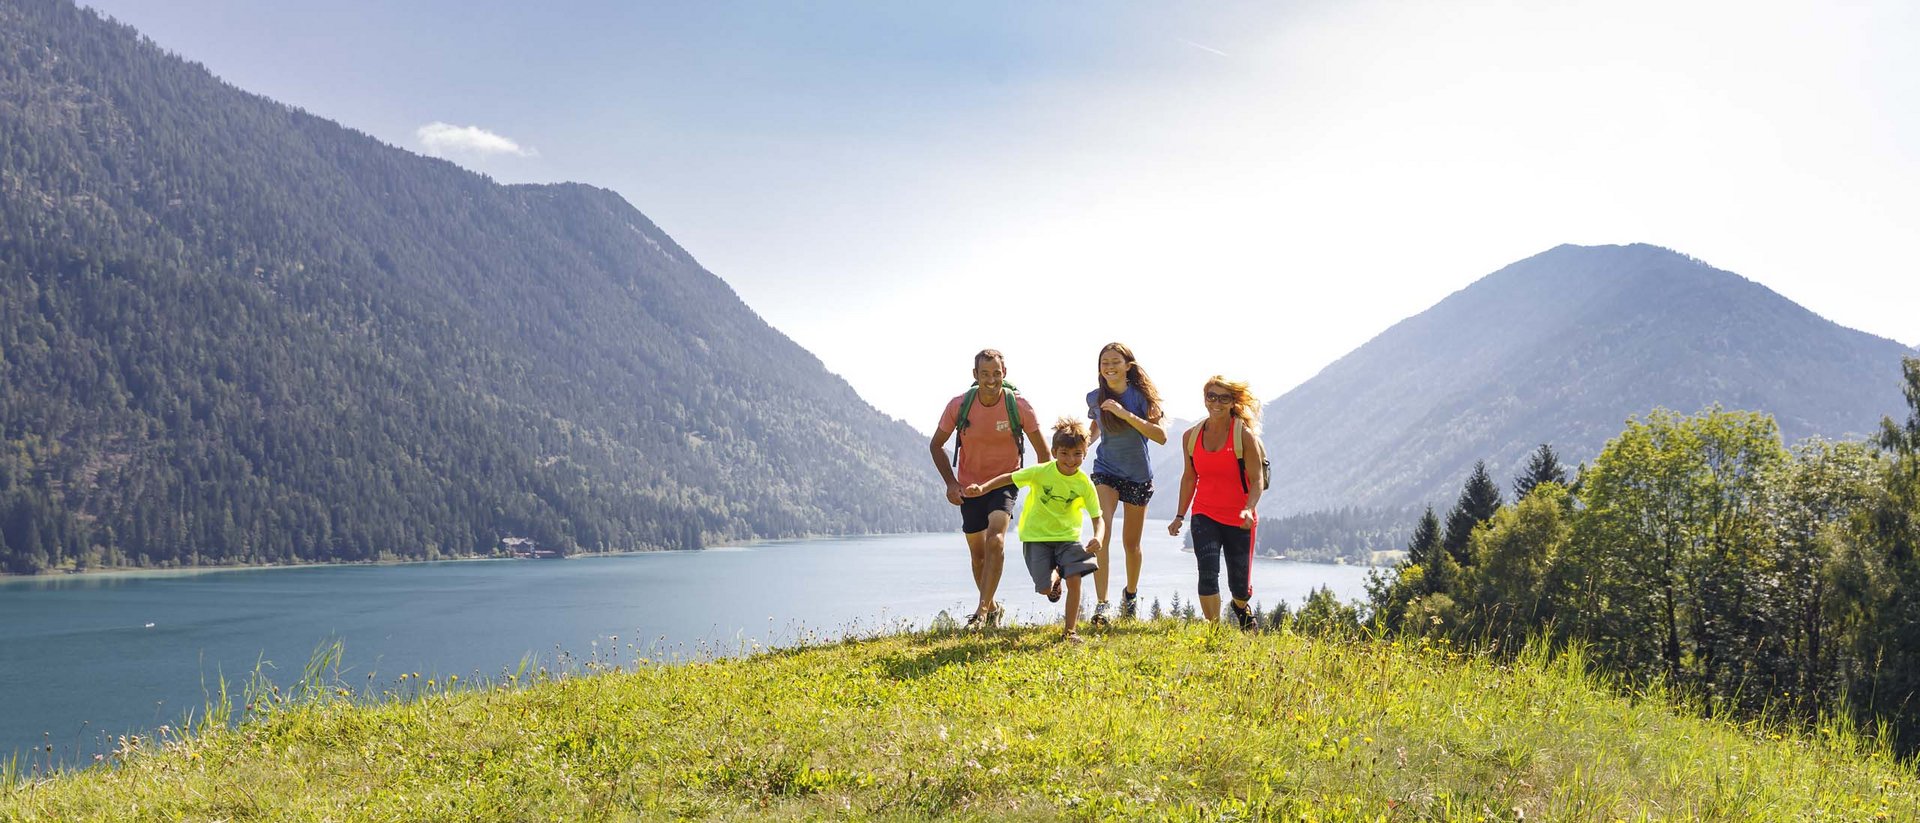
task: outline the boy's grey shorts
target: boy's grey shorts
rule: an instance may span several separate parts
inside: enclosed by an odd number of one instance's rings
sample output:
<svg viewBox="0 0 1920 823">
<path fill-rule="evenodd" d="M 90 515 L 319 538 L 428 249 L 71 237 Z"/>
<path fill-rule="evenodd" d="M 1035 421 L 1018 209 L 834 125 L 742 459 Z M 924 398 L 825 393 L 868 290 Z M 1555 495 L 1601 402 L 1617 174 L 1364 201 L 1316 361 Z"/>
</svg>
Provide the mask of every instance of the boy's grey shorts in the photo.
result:
<svg viewBox="0 0 1920 823">
<path fill-rule="evenodd" d="M 1059 568 L 1062 579 L 1082 576 L 1097 569 L 1097 562 L 1094 555 L 1084 549 L 1083 545 L 1076 541 L 1057 542 L 1023 542 L 1024 557 L 1037 592 L 1045 594 L 1052 588 L 1052 570 Z"/>
</svg>

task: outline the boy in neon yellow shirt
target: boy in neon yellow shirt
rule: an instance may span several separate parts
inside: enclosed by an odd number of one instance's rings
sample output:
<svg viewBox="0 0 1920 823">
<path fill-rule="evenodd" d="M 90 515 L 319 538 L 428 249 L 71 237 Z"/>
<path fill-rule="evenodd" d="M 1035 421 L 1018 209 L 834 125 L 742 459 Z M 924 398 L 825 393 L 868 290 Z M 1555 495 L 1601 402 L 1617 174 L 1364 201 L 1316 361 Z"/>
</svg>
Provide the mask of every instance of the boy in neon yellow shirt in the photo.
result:
<svg viewBox="0 0 1920 823">
<path fill-rule="evenodd" d="M 1053 460 L 1000 475 L 988 481 L 966 487 L 963 495 L 973 498 L 1010 483 L 1028 488 L 1029 496 L 1017 525 L 1026 561 L 1037 591 L 1057 603 L 1065 587 L 1064 640 L 1074 643 L 1081 642 L 1077 632 L 1081 577 L 1098 569 L 1095 555 L 1106 538 L 1098 496 L 1090 477 L 1079 469 L 1085 460 L 1089 435 L 1083 420 L 1062 417 L 1053 429 L 1051 448 Z M 1083 546 L 1079 540 L 1083 515 L 1091 518 L 1095 535 Z"/>
</svg>

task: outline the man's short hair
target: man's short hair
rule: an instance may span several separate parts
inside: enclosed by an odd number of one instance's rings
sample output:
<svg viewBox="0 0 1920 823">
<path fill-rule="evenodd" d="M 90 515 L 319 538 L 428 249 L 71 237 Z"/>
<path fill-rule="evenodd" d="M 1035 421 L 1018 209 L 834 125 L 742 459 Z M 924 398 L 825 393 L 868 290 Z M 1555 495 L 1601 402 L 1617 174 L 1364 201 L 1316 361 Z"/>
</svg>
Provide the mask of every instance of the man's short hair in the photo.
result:
<svg viewBox="0 0 1920 823">
<path fill-rule="evenodd" d="M 993 349 L 983 349 L 974 356 L 974 368 L 979 369 L 983 361 L 992 360 L 999 362 L 1004 370 L 1005 364 L 1004 356 L 1000 351 Z"/>
</svg>

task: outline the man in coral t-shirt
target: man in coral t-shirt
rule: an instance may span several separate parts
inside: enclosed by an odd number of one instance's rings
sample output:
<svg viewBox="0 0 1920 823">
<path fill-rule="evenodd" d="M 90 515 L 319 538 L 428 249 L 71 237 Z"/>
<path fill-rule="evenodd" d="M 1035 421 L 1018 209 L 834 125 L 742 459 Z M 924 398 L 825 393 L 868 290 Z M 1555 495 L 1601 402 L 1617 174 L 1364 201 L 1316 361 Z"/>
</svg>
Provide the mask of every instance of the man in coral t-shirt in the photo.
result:
<svg viewBox="0 0 1920 823">
<path fill-rule="evenodd" d="M 958 477 L 949 462 L 944 446 L 955 433 L 965 393 L 950 400 L 932 437 L 929 451 L 945 482 L 948 501 L 959 507 L 979 598 L 977 609 L 967 620 L 967 625 L 997 625 L 1005 611 L 994 600 L 1003 567 L 1005 536 L 1018 493 L 1016 486 L 1006 486 L 976 498 L 963 498 L 962 488 L 1020 468 L 1021 460 L 1018 438 L 1024 433 L 1036 454 L 1036 463 L 1052 459 L 1031 406 L 1005 385 L 1006 369 L 1004 355 L 990 348 L 975 354 L 973 374 L 977 390 L 958 444 Z M 1013 431 L 1006 400 L 1015 402 L 1022 432 Z"/>
</svg>

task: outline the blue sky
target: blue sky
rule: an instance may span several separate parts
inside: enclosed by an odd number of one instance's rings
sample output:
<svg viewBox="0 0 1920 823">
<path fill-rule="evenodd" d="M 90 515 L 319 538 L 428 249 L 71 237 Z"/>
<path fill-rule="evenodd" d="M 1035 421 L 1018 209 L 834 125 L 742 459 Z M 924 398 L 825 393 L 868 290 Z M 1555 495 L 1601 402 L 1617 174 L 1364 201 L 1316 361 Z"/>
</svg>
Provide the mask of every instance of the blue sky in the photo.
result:
<svg viewBox="0 0 1920 823">
<path fill-rule="evenodd" d="M 231 82 L 419 152 L 434 151 L 504 182 L 582 181 L 620 191 L 768 318 L 884 410 L 927 430 L 942 401 L 963 386 L 970 352 L 996 345 L 1043 415 L 1072 413 L 1103 342 L 1128 341 L 1173 396 L 1175 413 L 1197 414 L 1198 382 L 1216 372 L 1252 379 L 1259 394 L 1273 398 L 1372 336 L 1502 265 L 1562 243 L 1656 242 L 1757 280 L 1835 321 L 1914 345 L 1920 334 L 1920 80 L 1920 11 L 1911 3 L 1408 2 L 943 4 L 324 3 L 109 0 L 92 4 Z M 492 150 L 426 141 L 432 124 L 497 137 Z M 996 305 L 964 307 L 953 295 L 966 282 L 1005 291 Z"/>
</svg>

